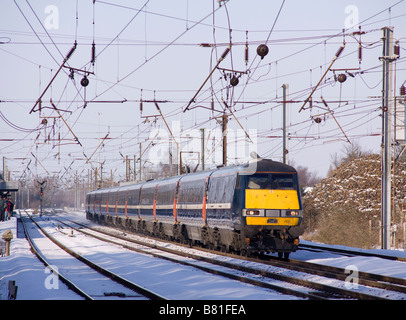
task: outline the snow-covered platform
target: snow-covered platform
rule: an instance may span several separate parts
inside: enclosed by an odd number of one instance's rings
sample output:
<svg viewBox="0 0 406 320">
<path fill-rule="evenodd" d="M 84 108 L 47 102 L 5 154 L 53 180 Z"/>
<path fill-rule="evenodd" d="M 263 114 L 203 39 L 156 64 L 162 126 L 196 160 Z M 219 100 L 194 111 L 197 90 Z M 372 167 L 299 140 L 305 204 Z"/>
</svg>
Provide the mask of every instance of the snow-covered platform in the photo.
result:
<svg viewBox="0 0 406 320">
<path fill-rule="evenodd" d="M 45 265 L 39 261 L 37 257 L 30 251 L 30 247 L 24 236 L 24 230 L 17 230 L 17 217 L 12 217 L 11 219 L 0 223 L 0 235 L 10 229 L 14 235 L 11 241 L 10 255 L 7 257 L 4 256 L 0 257 L 0 300 L 8 300 L 8 284 L 10 280 L 15 281 L 15 285 L 18 287 L 17 292 L 17 300 L 69 300 L 82 299 L 76 294 L 61 283 L 58 290 L 50 290 L 46 288 L 45 283 L 46 279 L 49 275 L 49 270 L 45 268 Z"/>
</svg>

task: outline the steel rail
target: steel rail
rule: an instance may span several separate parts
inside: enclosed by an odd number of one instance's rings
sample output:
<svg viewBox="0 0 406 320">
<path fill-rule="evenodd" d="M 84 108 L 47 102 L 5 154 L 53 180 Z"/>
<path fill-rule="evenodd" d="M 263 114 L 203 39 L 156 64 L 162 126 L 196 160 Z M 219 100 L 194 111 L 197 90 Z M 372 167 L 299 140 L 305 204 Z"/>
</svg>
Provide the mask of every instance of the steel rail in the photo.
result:
<svg viewBox="0 0 406 320">
<path fill-rule="evenodd" d="M 315 263 L 290 259 L 286 261 L 275 258 L 268 255 L 260 255 L 256 257 L 249 257 L 239 256 L 235 254 L 216 251 L 204 248 L 198 247 L 196 249 L 207 252 L 234 258 L 242 259 L 248 261 L 266 264 L 274 266 L 317 275 L 335 279 L 345 281 L 348 276 L 342 268 L 318 264 Z M 406 293 L 406 279 L 397 278 L 388 276 L 359 271 L 358 274 L 359 278 L 358 279 L 359 284 L 376 288 L 381 289 L 394 291 L 402 293 Z M 175 243 L 163 239 L 157 239 L 162 242 Z M 185 245 L 178 243 L 175 245 L 191 247 L 189 245 Z M 82 224 L 82 226 L 88 228 L 88 226 Z M 99 232 L 103 233 L 103 231 L 97 230 Z"/>
<path fill-rule="evenodd" d="M 164 297 L 135 283 L 120 276 L 104 268 L 80 255 L 75 252 L 64 245 L 53 237 L 42 228 L 32 217 L 28 215 L 28 216 L 33 222 L 41 231 L 41 232 L 60 248 L 98 272 L 116 282 L 151 300 L 168 300 Z"/>
<path fill-rule="evenodd" d="M 304 292 L 252 279 L 227 272 L 218 270 L 193 263 L 165 256 L 138 248 L 134 248 L 133 246 L 105 238 L 75 227 L 63 221 L 58 220 L 58 221 L 75 230 L 84 234 L 106 242 L 117 244 L 129 250 L 145 254 L 146 253 L 155 257 L 184 265 L 193 267 L 209 273 L 222 276 L 234 280 L 273 290 L 281 293 L 314 300 L 324 300 L 324 298 L 320 295 Z M 179 251 L 154 245 L 120 236 L 121 235 L 116 235 L 103 231 L 94 229 L 74 221 L 70 221 L 81 226 L 102 234 L 139 245 L 141 245 L 148 248 L 155 249 L 180 256 L 216 264 L 208 258 L 204 258 L 199 256 L 180 252 Z M 231 268 L 235 270 L 237 268 Z"/>
<path fill-rule="evenodd" d="M 52 266 L 47 260 L 40 252 L 40 251 L 31 238 L 26 227 L 24 220 L 20 211 L 20 220 L 22 224 L 27 241 L 28 241 L 32 251 L 38 258 L 38 259 L 44 263 L 44 265 L 52 270 L 54 274 L 57 274 L 59 279 L 68 286 L 68 288 L 83 297 L 87 300 L 94 300 L 94 298 L 86 293 L 71 281 L 52 267 Z"/>
<path fill-rule="evenodd" d="M 305 272 L 325 277 L 334 278 L 338 280 L 345 281 L 348 276 L 345 272 L 345 269 L 337 267 L 312 263 L 304 261 L 289 259 L 289 261 L 282 261 L 274 259 L 267 258 L 269 260 L 258 260 L 275 266 L 287 268 L 296 271 Z M 358 271 L 358 283 L 363 285 L 380 289 L 388 290 L 402 293 L 406 293 L 406 280 L 404 279 L 387 276 L 365 272 Z"/>
<path fill-rule="evenodd" d="M 312 249 L 323 251 L 326 251 L 344 254 L 348 254 L 354 256 L 361 256 L 376 257 L 388 260 L 390 260 L 406 262 L 406 258 L 382 254 L 383 253 L 377 253 L 361 251 L 354 250 L 348 249 L 333 248 L 331 247 L 319 246 L 315 244 L 309 244 L 305 243 L 307 244 L 299 244 L 299 249 L 305 249 L 303 250 Z"/>
<path fill-rule="evenodd" d="M 270 285 L 261 281 L 253 280 L 251 284 L 259 286 L 268 286 L 268 288 L 283 293 L 311 299 L 324 299 L 323 295 L 330 295 L 334 298 L 338 298 L 349 297 L 354 299 L 367 300 L 386 300 L 386 298 L 367 294 L 346 289 L 339 288 L 306 280 L 274 273 L 223 261 L 221 261 L 189 253 L 182 252 L 164 247 L 157 246 L 156 244 L 150 244 L 123 236 L 114 234 L 104 231 L 95 229 L 75 221 L 70 221 L 80 226 L 96 232 L 140 245 L 193 259 L 202 261 L 231 269 L 254 274 L 280 281 L 287 282 L 292 284 L 317 290 L 322 292 L 303 293 L 302 291 L 293 290 L 287 293 L 286 288 L 280 289 L 282 287 Z M 205 271 L 213 273 L 212 269 L 199 266 L 193 263 L 186 262 L 152 253 L 148 252 L 150 254 L 179 263 L 199 268 Z M 74 229 L 75 230 L 108 242 L 116 243 L 116 241 L 107 239 L 101 236 L 96 235 L 70 225 L 58 219 L 58 221 Z M 215 270 L 214 273 L 247 283 L 253 279 L 232 275 Z M 120 245 L 132 250 L 145 253 L 145 250 L 134 248 L 126 244 L 118 243 Z M 236 255 L 214 252 L 210 250 L 209 252 L 236 258 Z M 245 260 L 260 263 L 264 263 L 264 261 L 256 259 L 245 258 Z M 337 279 L 334 274 L 329 273 L 328 276 L 331 278 Z M 298 271 L 306 272 L 307 271 L 297 270 L 291 267 L 287 269 L 292 269 Z"/>
</svg>

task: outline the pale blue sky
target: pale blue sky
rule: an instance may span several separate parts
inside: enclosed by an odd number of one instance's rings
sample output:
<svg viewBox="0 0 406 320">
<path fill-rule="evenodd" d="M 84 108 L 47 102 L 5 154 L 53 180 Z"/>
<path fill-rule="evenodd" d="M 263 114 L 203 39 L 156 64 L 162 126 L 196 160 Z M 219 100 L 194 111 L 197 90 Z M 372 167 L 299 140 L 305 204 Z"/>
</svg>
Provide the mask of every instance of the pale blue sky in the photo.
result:
<svg viewBox="0 0 406 320">
<path fill-rule="evenodd" d="M 162 118 L 141 118 L 139 100 L 157 100 L 168 124 L 172 129 L 179 125 L 182 134 L 178 137 L 183 151 L 200 148 L 199 129 L 206 128 L 211 138 L 220 127 L 215 118 L 219 113 L 210 111 L 212 96 L 216 110 L 224 110 L 224 99 L 240 123 L 230 113 L 229 164 L 247 159 L 251 142 L 242 135 L 241 126 L 255 136 L 259 155 L 278 161 L 282 159 L 281 118 L 282 84 L 289 84 L 290 98 L 296 102 L 290 104 L 289 155 L 296 165 L 303 165 L 323 176 L 328 170 L 331 154 L 341 149 L 347 138 L 379 153 L 381 125 L 380 104 L 382 72 L 380 58 L 382 54 L 382 26 L 394 26 L 394 39 L 400 39 L 400 58 L 396 63 L 395 93 L 406 78 L 404 59 L 406 44 L 406 1 L 253 1 L 231 0 L 219 7 L 218 1 L 179 0 L 175 1 L 96 1 L 94 8 L 91 1 L 38 1 L 7 0 L 0 3 L 0 65 L 1 71 L 0 110 L 4 119 L 0 119 L 0 154 L 8 158 L 7 164 L 14 178 L 19 179 L 31 159 L 30 172 L 41 176 L 62 174 L 68 166 L 84 175 L 92 168 L 83 155 L 92 156 L 92 166 L 104 162 L 105 175 L 113 172 L 116 180 L 123 179 L 125 166 L 120 155 L 139 156 L 139 141 L 146 149 L 152 136 L 156 139 L 154 148 L 145 152 L 144 159 L 154 162 L 153 155 L 162 157 L 161 161 L 168 162 L 167 148 L 170 135 Z M 347 45 L 332 69 L 347 68 L 355 77 L 347 76 L 347 81 L 341 84 L 335 80 L 331 70 L 314 94 L 313 108 L 298 112 L 303 103 L 319 80 L 344 40 Z M 68 62 L 70 67 L 95 72 L 89 75 L 90 83 L 85 92 L 80 83 L 84 73 L 75 72 L 73 81 L 69 77 L 69 69 L 63 68 L 43 97 L 42 110 L 29 113 L 36 101 L 49 83 L 76 39 L 78 45 Z M 218 67 L 241 71 L 238 86 L 231 88 L 224 78 L 226 71 L 216 70 L 202 89 L 190 111 L 183 111 L 225 50 L 231 38 L 233 45 L 230 53 Z M 350 35 L 355 29 L 345 29 L 351 14 L 361 23 L 362 62 L 358 61 L 359 35 Z M 207 140 L 208 163 L 219 160 L 220 148 L 217 141 Z M 256 55 L 256 47 L 268 39 L 269 54 L 262 60 Z M 159 114 L 154 104 L 144 102 L 142 116 Z M 321 96 L 327 101 L 343 131 L 325 109 L 319 108 Z M 92 41 L 95 40 L 97 57 L 94 66 L 90 63 Z M 60 110 L 63 120 L 51 109 L 50 98 Z M 244 58 L 246 40 L 249 48 L 249 60 L 247 65 Z M 183 159 L 194 164 L 196 156 L 192 155 Z M 197 138 L 188 145 L 187 134 Z M 209 43 L 212 47 L 201 47 L 200 43 Z M 236 146 L 234 135 L 242 139 Z M 101 146 L 101 139 L 108 133 L 108 137 Z M 46 126 L 40 124 L 45 117 L 48 122 Z M 82 145 L 75 142 L 72 131 Z M 112 101 L 108 103 L 95 103 L 95 101 Z M 352 11 L 344 11 L 349 5 Z M 89 101 L 84 109 L 84 100 Z M 138 11 L 145 4 L 144 10 Z"/>
</svg>

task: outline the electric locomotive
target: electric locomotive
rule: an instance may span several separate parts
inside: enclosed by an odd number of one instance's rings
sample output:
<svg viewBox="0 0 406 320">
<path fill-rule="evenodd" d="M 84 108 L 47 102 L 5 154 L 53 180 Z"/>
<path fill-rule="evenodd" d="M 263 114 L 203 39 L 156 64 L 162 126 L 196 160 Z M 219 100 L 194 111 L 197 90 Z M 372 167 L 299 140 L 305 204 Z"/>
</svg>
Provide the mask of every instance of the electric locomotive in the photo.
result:
<svg viewBox="0 0 406 320">
<path fill-rule="evenodd" d="M 290 252 L 296 251 L 299 243 L 299 237 L 303 232 L 301 225 L 303 217 L 301 199 L 297 172 L 292 166 L 266 159 L 258 158 L 241 165 L 220 168 L 161 179 L 106 189 L 101 189 L 88 193 L 86 199 L 86 210 L 87 218 L 103 224 L 110 224 L 144 234 L 191 244 L 200 244 L 218 250 L 243 254 L 250 254 L 254 252 L 277 252 L 279 256 L 287 258 Z"/>
</svg>

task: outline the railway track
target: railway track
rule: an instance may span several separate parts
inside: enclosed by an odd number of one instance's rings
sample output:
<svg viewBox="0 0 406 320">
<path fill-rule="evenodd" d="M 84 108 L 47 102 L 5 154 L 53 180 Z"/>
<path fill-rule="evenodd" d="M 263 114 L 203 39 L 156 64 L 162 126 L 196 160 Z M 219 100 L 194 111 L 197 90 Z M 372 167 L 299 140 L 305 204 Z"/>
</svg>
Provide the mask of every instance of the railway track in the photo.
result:
<svg viewBox="0 0 406 320">
<path fill-rule="evenodd" d="M 104 241 L 112 242 L 138 252 L 146 252 L 155 256 L 190 266 L 225 277 L 263 287 L 283 293 L 292 295 L 307 299 L 350 299 L 369 300 L 386 299 L 392 295 L 386 290 L 393 290 L 397 293 L 405 293 L 406 300 L 406 286 L 387 282 L 384 286 L 374 285 L 377 280 L 365 280 L 361 286 L 368 285 L 376 288 L 370 290 L 373 294 L 363 292 L 359 290 L 351 290 L 346 288 L 342 275 L 348 276 L 343 269 L 330 269 L 320 272 L 321 266 L 302 262 L 300 267 L 298 262 L 275 260 L 271 259 L 267 261 L 249 258 L 243 258 L 223 253 L 207 252 L 206 256 L 201 254 L 201 250 L 190 253 L 190 249 L 184 250 L 182 246 L 177 246 L 182 249 L 173 249 L 163 242 L 155 240 L 149 243 L 129 236 L 120 231 L 108 232 L 99 228 L 92 228 L 78 222 L 69 222 L 58 220 L 68 227 Z M 310 280 L 315 274 L 319 277 L 326 277 L 335 279 L 341 285 L 327 285 L 319 281 Z M 286 275 L 286 269 L 295 271 L 295 276 Z M 272 271 L 267 270 L 271 266 Z M 76 227 L 71 224 L 76 223 Z"/>
<path fill-rule="evenodd" d="M 351 270 L 344 270 L 346 269 L 331 266 L 323 265 L 297 260 L 291 259 L 288 261 L 278 261 L 273 258 L 264 257 L 260 260 L 272 265 L 285 268 L 296 271 L 304 272 L 323 277 L 334 278 L 341 281 L 346 281 Z M 406 295 L 406 281 L 405 279 L 365 272 L 357 271 L 357 284 L 369 287 L 396 292 Z M 405 295 L 403 299 L 406 299 Z"/>
<path fill-rule="evenodd" d="M 108 270 L 78 254 L 64 245 L 49 234 L 26 212 L 25 217 L 20 213 L 20 219 L 24 228 L 24 232 L 32 250 L 37 256 L 56 276 L 72 290 L 87 300 L 97 300 L 117 298 L 120 299 L 143 300 L 165 300 L 165 297 L 158 294 L 124 278 Z M 61 249 L 58 252 L 57 258 L 52 256 L 49 242 Z M 91 289 L 86 283 L 90 277 L 92 280 Z M 77 270 L 76 275 L 70 270 Z M 57 261 L 62 261 L 59 265 Z M 79 277 L 77 273 L 82 274 Z M 65 270 L 65 272 L 60 271 Z"/>
<path fill-rule="evenodd" d="M 352 256 L 358 256 L 375 257 L 385 259 L 387 260 L 398 261 L 406 262 L 406 258 L 376 253 L 372 252 L 368 252 L 361 250 L 341 249 L 343 248 L 328 247 L 320 245 L 314 244 L 300 244 L 299 246 L 299 250 L 305 250 L 317 252 L 331 252 L 343 255 Z"/>
</svg>

